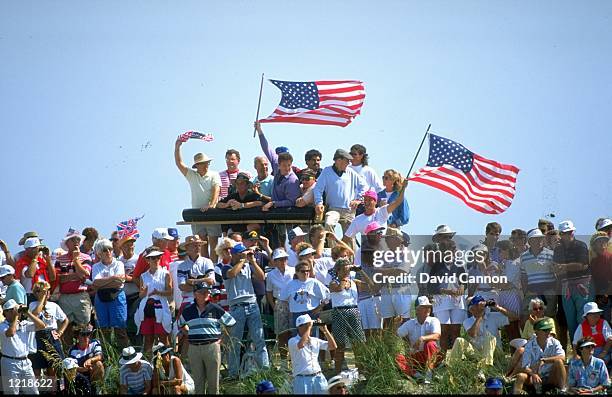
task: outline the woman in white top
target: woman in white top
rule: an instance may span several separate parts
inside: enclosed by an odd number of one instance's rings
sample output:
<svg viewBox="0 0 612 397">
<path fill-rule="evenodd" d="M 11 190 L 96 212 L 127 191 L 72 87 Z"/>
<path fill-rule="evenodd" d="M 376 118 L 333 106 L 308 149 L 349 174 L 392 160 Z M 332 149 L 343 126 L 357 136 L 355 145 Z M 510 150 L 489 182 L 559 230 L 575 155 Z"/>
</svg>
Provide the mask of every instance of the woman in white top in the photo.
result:
<svg viewBox="0 0 612 397">
<path fill-rule="evenodd" d="M 332 334 L 337 343 L 337 348 L 335 351 L 335 368 L 337 375 L 341 372 L 344 359 L 344 350 L 347 344 L 350 342 L 354 350 L 356 343 L 364 343 L 366 340 L 364 331 L 361 322 L 361 316 L 358 306 L 359 301 L 358 298 L 357 283 L 362 284 L 363 281 L 351 278 L 351 269 L 360 272 L 365 281 L 370 288 L 374 288 L 371 280 L 361 267 L 354 267 L 351 261 L 346 258 L 339 258 L 336 262 L 334 268 L 334 272 L 337 276 L 329 283 L 331 301 L 333 309 L 332 314 Z"/>
<path fill-rule="evenodd" d="M 139 295 L 142 299 L 135 315 L 135 322 L 139 330 L 139 333 L 144 336 L 144 352 L 151 352 L 155 337 L 157 336 L 160 342 L 169 345 L 169 334 L 171 330 L 172 317 L 168 303 L 168 297 L 173 294 L 172 282 L 170 274 L 166 269 L 160 266 L 160 260 L 163 253 L 158 247 L 152 246 L 147 249 L 144 255 L 150 267 L 148 271 L 144 272 L 141 276 L 141 287 Z"/>
<path fill-rule="evenodd" d="M 368 161 L 369 157 L 364 146 L 359 144 L 354 144 L 350 149 L 350 154 L 353 158 L 349 166 L 366 180 L 368 186 L 365 190 L 373 190 L 378 192 L 384 189 L 384 186 L 382 180 L 375 171 L 375 170 L 368 165 Z"/>
<path fill-rule="evenodd" d="M 41 352 L 53 353 L 53 349 L 61 359 L 65 359 L 60 338 L 63 334 L 69 323 L 67 316 L 57 304 L 48 300 L 50 296 L 50 284 L 45 281 L 39 281 L 34 284 L 32 290 L 35 300 L 29 304 L 29 309 L 34 315 L 39 317 L 46 325 L 45 329 L 37 331 L 35 335 L 37 352 L 29 355 L 35 374 L 40 377 L 41 369 L 47 369 L 47 376 L 52 376 L 56 373 L 50 363 Z"/>
<path fill-rule="evenodd" d="M 124 264 L 125 279 L 124 290 L 126 297 L 128 312 L 128 317 L 127 326 L 131 333 L 135 333 L 134 314 L 137 308 L 139 289 L 136 283 L 136 280 L 133 280 L 132 275 L 138 259 L 138 256 L 135 252 L 135 244 L 136 238 L 133 236 L 125 236 L 119 240 L 119 244 L 122 254 L 118 259 Z"/>
<path fill-rule="evenodd" d="M 93 282 L 93 288 L 96 293 L 94 302 L 98 324 L 107 340 L 110 341 L 111 327 L 114 332 L 120 348 L 128 347 L 129 343 L 127 335 L 127 302 L 125 293 L 123 289 L 125 277 L 124 264 L 119 260 L 113 256 L 113 247 L 111 241 L 103 239 L 95 243 L 94 249 L 96 256 L 100 261 L 93 265 L 91 274 Z"/>
<path fill-rule="evenodd" d="M 187 371 L 182 363 L 181 359 L 173 354 L 173 348 L 160 343 L 153 348 L 154 357 L 153 362 L 154 372 L 152 382 L 153 390 L 157 390 L 158 385 L 162 394 L 195 394 L 195 384 L 193 379 Z"/>
</svg>

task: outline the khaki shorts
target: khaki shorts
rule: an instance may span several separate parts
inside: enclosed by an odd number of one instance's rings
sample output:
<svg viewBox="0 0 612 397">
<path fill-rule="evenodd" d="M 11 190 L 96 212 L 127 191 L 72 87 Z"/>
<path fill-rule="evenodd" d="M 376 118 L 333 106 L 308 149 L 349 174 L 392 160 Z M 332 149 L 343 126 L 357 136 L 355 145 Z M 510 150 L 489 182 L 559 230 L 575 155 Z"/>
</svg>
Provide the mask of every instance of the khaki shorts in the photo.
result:
<svg viewBox="0 0 612 397">
<path fill-rule="evenodd" d="M 80 324 L 87 324 L 90 322 L 91 314 L 91 301 L 88 292 L 81 292 L 74 294 L 61 294 L 58 303 L 70 321 Z"/>
<path fill-rule="evenodd" d="M 216 237 L 221 237 L 222 233 L 221 225 L 205 225 L 197 224 L 191 226 L 193 234 L 197 234 L 201 236 Z"/>
</svg>

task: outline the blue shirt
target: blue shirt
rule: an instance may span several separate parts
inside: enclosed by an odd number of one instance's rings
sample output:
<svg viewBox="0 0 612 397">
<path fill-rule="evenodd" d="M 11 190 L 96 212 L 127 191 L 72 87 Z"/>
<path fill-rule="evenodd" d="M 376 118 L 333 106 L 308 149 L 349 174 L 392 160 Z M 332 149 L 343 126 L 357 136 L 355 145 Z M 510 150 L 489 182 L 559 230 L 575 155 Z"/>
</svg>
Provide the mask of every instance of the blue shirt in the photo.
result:
<svg viewBox="0 0 612 397">
<path fill-rule="evenodd" d="M 222 335 L 221 324 L 228 326 L 232 326 L 236 323 L 235 319 L 220 306 L 212 302 L 208 302 L 203 312 L 200 312 L 196 303 L 192 303 L 183 310 L 181 317 L 179 321 L 179 326 L 181 327 L 187 324 L 189 328 L 188 333 L 188 338 L 190 343 L 194 343 L 220 339 Z"/>
<path fill-rule="evenodd" d="M 409 208 L 408 203 L 404 196 L 403 203 L 398 206 L 389 216 L 387 224 L 396 224 L 398 227 L 406 224 L 409 222 L 410 212 Z M 393 191 L 387 200 L 387 204 L 389 204 L 396 200 L 399 195 L 399 191 Z M 377 193 L 379 204 L 381 199 L 386 199 L 386 193 L 384 189 Z"/>
<path fill-rule="evenodd" d="M 16 303 L 24 305 L 27 303 L 26 291 L 22 285 L 18 280 L 14 280 L 7 288 L 5 296 L 5 302 L 12 298 Z"/>
<path fill-rule="evenodd" d="M 266 196 L 271 197 L 272 194 L 273 178 L 270 174 L 267 177 L 260 181 L 256 175 L 251 181 L 254 184 L 260 183 L 258 184 L 260 185 L 259 190 L 260 194 Z"/>
<path fill-rule="evenodd" d="M 240 303 L 256 303 L 256 297 L 252 282 L 252 272 L 250 263 L 245 263 L 242 267 L 241 271 L 233 278 L 227 278 L 227 272 L 233 268 L 229 265 L 224 265 L 222 268 L 222 274 L 224 281 L 224 285 L 227 293 L 228 301 L 228 305 L 231 306 Z"/>
<path fill-rule="evenodd" d="M 588 365 L 584 366 L 583 361 L 579 358 L 574 359 L 569 363 L 568 383 L 570 387 L 583 388 L 591 387 L 592 388 L 602 385 L 606 386 L 610 384 L 609 375 L 604 361 L 596 357 L 592 357 Z"/>
<path fill-rule="evenodd" d="M 275 207 L 287 207 L 294 206 L 296 199 L 301 196 L 300 183 L 293 169 L 286 176 L 280 175 L 278 160 L 278 155 L 270 148 L 264 135 L 260 133 L 259 137 L 261 146 L 272 166 L 274 177 L 272 185 L 272 193 L 271 197 Z"/>
<path fill-rule="evenodd" d="M 315 205 L 322 204 L 322 196 L 325 191 L 326 195 L 326 203 L 329 207 L 349 209 L 351 200 L 361 199 L 367 188 L 367 184 L 364 178 L 351 169 L 347 167 L 346 171 L 340 176 L 335 172 L 331 165 L 323 169 L 313 189 Z"/>
</svg>

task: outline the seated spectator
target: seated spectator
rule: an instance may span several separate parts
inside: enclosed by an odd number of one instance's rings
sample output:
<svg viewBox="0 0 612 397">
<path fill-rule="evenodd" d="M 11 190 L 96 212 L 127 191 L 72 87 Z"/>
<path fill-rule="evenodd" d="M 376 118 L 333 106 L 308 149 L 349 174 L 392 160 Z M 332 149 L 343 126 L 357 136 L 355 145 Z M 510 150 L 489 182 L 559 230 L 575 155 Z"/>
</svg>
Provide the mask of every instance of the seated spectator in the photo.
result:
<svg viewBox="0 0 612 397">
<path fill-rule="evenodd" d="M 291 358 L 293 374 L 294 378 L 293 383 L 293 394 L 326 394 L 328 385 L 325 377 L 322 373 L 319 363 L 317 359 L 320 350 L 326 350 L 331 351 L 336 349 L 336 342 L 324 324 L 320 328 L 327 340 L 325 341 L 315 337 L 311 337 L 311 330 L 314 322 L 308 314 L 304 314 L 297 317 L 295 323 L 299 334 L 291 338 L 288 343 Z"/>
<path fill-rule="evenodd" d="M 603 310 L 600 309 L 595 302 L 589 302 L 584 305 L 583 312 L 584 321 L 577 327 L 573 337 L 574 350 L 577 351 L 577 343 L 585 337 L 591 337 L 595 344 L 593 355 L 598 358 L 604 360 L 607 364 L 610 360 L 610 349 L 612 346 L 612 329 L 606 320 L 600 317 Z"/>
<path fill-rule="evenodd" d="M 92 272 L 93 288 L 95 292 L 95 297 L 94 302 L 98 324 L 102 330 L 107 342 L 110 342 L 111 331 L 113 331 L 119 347 L 123 348 L 129 345 L 127 334 L 127 303 L 124 288 L 125 273 L 123 262 L 114 257 L 112 251 L 112 244 L 109 240 L 103 239 L 97 242 L 94 247 L 95 254 L 99 261 L 93 265 Z"/>
<path fill-rule="evenodd" d="M 120 394 L 138 395 L 151 394 L 152 390 L 151 384 L 153 372 L 153 368 L 150 363 L 142 359 L 142 353 L 137 353 L 133 347 L 127 347 L 122 350 L 122 354 L 119 363 L 121 365 L 120 374 Z"/>
<path fill-rule="evenodd" d="M 492 302 L 488 302 L 481 295 L 475 295 L 468 304 L 468 311 L 473 315 L 463 321 L 463 326 L 466 331 L 468 336 L 468 341 L 460 337 L 456 339 L 450 354 L 450 360 L 462 360 L 465 353 L 471 353 L 476 351 L 482 356 L 484 364 L 491 366 L 494 362 L 494 355 L 496 348 L 502 349 L 500 330 L 509 323 L 509 319 L 514 319 L 511 314 L 504 308 Z M 496 311 L 490 311 L 492 306 Z"/>
<path fill-rule="evenodd" d="M 246 173 L 240 172 L 236 178 L 236 191 L 221 199 L 217 205 L 217 208 L 237 210 L 247 208 L 261 207 L 265 203 L 264 199 L 260 194 L 256 194 L 252 189 L 252 185 L 248 176 Z M 232 230 L 238 231 L 237 227 L 231 226 Z"/>
<path fill-rule="evenodd" d="M 88 377 L 78 372 L 78 363 L 76 359 L 69 357 L 63 360 L 62 362 L 64 378 L 64 392 L 69 395 L 91 396 L 95 395 L 90 381 Z"/>
<path fill-rule="evenodd" d="M 377 202 L 378 207 L 382 207 L 399 199 L 398 197 L 402 186 L 403 179 L 401 175 L 397 170 L 389 169 L 384 172 L 383 179 L 384 188 L 377 193 L 378 203 Z M 387 225 L 391 227 L 398 228 L 408 223 L 410 215 L 409 207 L 406 197 L 404 196 L 401 201 L 400 205 L 395 208 L 389 215 L 387 222 Z"/>
<path fill-rule="evenodd" d="M 417 370 L 422 368 L 427 370 L 426 378 L 431 379 L 431 371 L 442 357 L 439 353 L 439 346 L 438 342 L 441 335 L 441 328 L 440 321 L 435 317 L 431 317 L 432 306 L 429 300 L 426 296 L 419 296 L 416 301 L 416 318 L 410 319 L 402 324 L 397 331 L 397 335 L 407 340 L 409 348 L 406 356 L 400 354 L 396 357 L 396 361 L 400 366 L 403 372 L 410 376 L 415 376 Z"/>
<path fill-rule="evenodd" d="M 172 347 L 167 346 L 160 343 L 153 348 L 153 366 L 155 369 L 152 379 L 152 386 L 153 390 L 159 390 L 164 394 L 174 394 L 178 395 L 185 394 L 195 394 L 195 385 L 192 378 L 185 368 L 180 358 L 174 355 Z"/>
<path fill-rule="evenodd" d="M 301 187 L 300 185 L 301 192 L 301 196 L 296 199 L 295 206 L 300 207 L 314 207 L 314 194 L 313 190 L 316 182 L 316 173 L 312 170 L 306 169 L 301 172 L 300 177 Z"/>
<path fill-rule="evenodd" d="M 328 394 L 333 395 L 348 395 L 349 393 L 348 387 L 349 389 L 350 380 L 342 375 L 336 375 L 328 380 Z"/>
<path fill-rule="evenodd" d="M 90 382 L 99 382 L 103 381 L 105 372 L 103 361 L 104 358 L 101 343 L 96 339 L 92 339 L 93 327 L 89 324 L 78 330 L 78 342 L 70 348 L 68 355 L 77 360 L 78 364 L 77 371 L 87 377 Z"/>
<path fill-rule="evenodd" d="M 141 287 L 139 295 L 142 299 L 135 315 L 135 322 L 138 328 L 140 334 L 144 336 L 144 351 L 150 353 L 156 336 L 163 344 L 169 344 L 169 333 L 171 332 L 172 316 L 168 303 L 168 299 L 173 293 L 171 277 L 167 269 L 160 266 L 160 261 L 163 254 L 157 246 L 151 246 L 145 252 L 145 257 L 148 263 L 148 270 L 141 275 Z"/>
<path fill-rule="evenodd" d="M 530 385 L 535 387 L 537 392 L 542 390 L 543 386 L 551 386 L 562 390 L 566 384 L 565 353 L 559 341 L 549 334 L 555 325 L 551 318 L 546 317 L 537 321 L 534 325 L 535 334 L 525 346 L 525 351 L 523 355 L 522 366 L 521 372 L 517 376 L 514 386 L 514 394 L 520 394 L 524 385 Z"/>
<path fill-rule="evenodd" d="M 579 340 L 576 344 L 576 353 L 578 357 L 570 361 L 568 373 L 568 380 L 569 392 L 573 394 L 598 394 L 605 391 L 610 384 L 610 380 L 607 368 L 605 362 L 601 359 L 594 356 L 595 343 L 591 337 L 586 337 Z"/>
<path fill-rule="evenodd" d="M 544 317 L 546 306 L 542 299 L 538 298 L 534 298 L 529 301 L 528 307 L 529 311 L 527 320 L 521 332 L 521 338 L 529 340 L 534 334 L 533 324 L 540 319 Z M 553 323 L 553 327 L 551 330 L 551 335 L 556 337 L 556 331 L 554 321 Z"/>
<path fill-rule="evenodd" d="M 36 339 L 37 353 L 29 355 L 34 371 L 38 377 L 41 373 L 41 369 L 47 369 L 46 375 L 51 377 L 55 375 L 55 369 L 41 352 L 52 353 L 56 353 L 60 359 L 64 359 L 64 354 L 62 344 L 60 339 L 68 325 L 69 321 L 60 307 L 55 303 L 48 300 L 50 296 L 50 284 L 45 281 L 39 281 L 33 286 L 34 301 L 30 303 L 29 308 L 33 315 L 38 316 L 45 324 L 45 328 L 36 332 Z"/>
</svg>

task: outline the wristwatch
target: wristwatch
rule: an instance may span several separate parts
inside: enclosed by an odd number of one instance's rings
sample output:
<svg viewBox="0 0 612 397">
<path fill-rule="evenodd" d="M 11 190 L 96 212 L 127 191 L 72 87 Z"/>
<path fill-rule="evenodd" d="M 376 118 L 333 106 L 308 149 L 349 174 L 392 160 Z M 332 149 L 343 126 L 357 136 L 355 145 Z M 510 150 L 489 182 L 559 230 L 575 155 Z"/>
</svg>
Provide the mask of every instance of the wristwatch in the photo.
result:
<svg viewBox="0 0 612 397">
<path fill-rule="evenodd" d="M 243 203 L 241 203 L 241 208 L 244 209 L 245 208 L 245 204 Z"/>
</svg>

